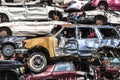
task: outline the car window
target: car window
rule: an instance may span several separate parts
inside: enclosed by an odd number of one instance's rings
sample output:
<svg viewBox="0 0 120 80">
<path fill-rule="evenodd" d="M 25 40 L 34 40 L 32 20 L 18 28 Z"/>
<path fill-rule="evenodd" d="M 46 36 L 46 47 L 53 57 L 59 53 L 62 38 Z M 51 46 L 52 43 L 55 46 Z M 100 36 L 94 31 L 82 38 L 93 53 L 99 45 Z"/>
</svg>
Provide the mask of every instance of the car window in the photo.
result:
<svg viewBox="0 0 120 80">
<path fill-rule="evenodd" d="M 61 26 L 57 26 L 55 27 L 51 30 L 51 34 L 54 35 L 62 28 Z"/>
<path fill-rule="evenodd" d="M 22 0 L 5 0 L 6 3 L 17 3 L 22 2 Z"/>
<path fill-rule="evenodd" d="M 75 28 L 64 28 L 57 36 L 58 38 L 62 37 L 67 38 L 75 38 Z"/>
<path fill-rule="evenodd" d="M 95 30 L 92 28 L 87 28 L 81 27 L 83 28 L 79 28 L 79 36 L 82 38 L 97 38 L 97 36 Z"/>
<path fill-rule="evenodd" d="M 26 2 L 30 2 L 35 1 L 37 0 L 26 0 Z"/>
<path fill-rule="evenodd" d="M 0 1 L 0 6 L 1 4 L 1 0 Z"/>
<path fill-rule="evenodd" d="M 25 5 L 31 5 L 35 6 L 35 4 L 39 3 L 39 0 L 24 0 Z"/>
<path fill-rule="evenodd" d="M 114 66 L 119 65 L 120 67 L 120 58 L 113 58 L 111 57 L 109 58 L 111 66 Z"/>
<path fill-rule="evenodd" d="M 66 63 L 62 64 L 59 64 L 55 65 L 54 70 L 55 71 L 65 71 L 70 70 L 74 70 L 73 65 L 69 63 L 64 64 Z"/>
<path fill-rule="evenodd" d="M 103 38 L 114 38 L 118 39 L 119 38 L 118 34 L 115 29 L 109 28 L 99 28 L 100 33 L 101 33 Z"/>
<path fill-rule="evenodd" d="M 75 38 L 75 28 L 66 28 L 62 31 L 64 31 L 63 34 L 64 32 L 64 37 L 67 38 Z"/>
</svg>

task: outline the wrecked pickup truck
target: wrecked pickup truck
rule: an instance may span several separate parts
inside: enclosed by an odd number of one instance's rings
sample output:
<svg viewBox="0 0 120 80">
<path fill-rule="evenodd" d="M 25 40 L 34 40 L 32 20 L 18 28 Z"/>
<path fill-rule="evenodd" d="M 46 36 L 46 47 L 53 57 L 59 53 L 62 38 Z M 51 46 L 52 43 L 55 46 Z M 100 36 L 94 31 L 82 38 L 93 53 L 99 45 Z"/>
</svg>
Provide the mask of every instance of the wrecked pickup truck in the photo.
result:
<svg viewBox="0 0 120 80">
<path fill-rule="evenodd" d="M 90 54 L 94 52 L 98 49 L 107 46 L 114 48 L 116 48 L 120 43 L 120 37 L 119 33 L 115 27 L 106 25 L 101 26 L 95 25 L 84 25 L 80 24 L 81 25 L 72 25 L 70 26 L 66 25 L 59 26 L 61 25 L 54 27 L 51 31 L 51 33 L 45 36 L 37 37 L 38 38 L 23 39 L 22 44 L 21 50 L 24 49 L 26 49 L 25 52 L 25 54 L 27 49 L 27 61 L 28 67 L 29 67 L 31 71 L 36 72 L 40 72 L 44 70 L 46 67 L 48 63 L 49 65 L 50 60 L 56 59 L 63 60 L 70 59 L 74 57 L 80 57 L 78 56 L 85 57 L 89 57 L 94 55 Z M 119 47 L 117 51 L 114 52 L 117 54 L 119 54 Z M 22 53 L 24 53 L 24 50 L 23 51 Z M 5 51 L 4 49 L 3 51 Z"/>
</svg>

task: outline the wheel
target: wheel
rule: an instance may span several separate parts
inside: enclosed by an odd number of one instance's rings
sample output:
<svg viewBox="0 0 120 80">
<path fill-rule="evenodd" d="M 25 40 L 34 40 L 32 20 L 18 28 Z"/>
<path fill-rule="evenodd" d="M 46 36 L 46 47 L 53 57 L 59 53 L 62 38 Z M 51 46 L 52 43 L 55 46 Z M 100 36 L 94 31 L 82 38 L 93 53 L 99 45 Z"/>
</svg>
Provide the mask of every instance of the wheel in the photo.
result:
<svg viewBox="0 0 120 80">
<path fill-rule="evenodd" d="M 47 64 L 47 60 L 45 56 L 42 52 L 35 52 L 29 56 L 28 64 L 28 68 L 29 67 L 31 71 L 36 72 L 40 72 L 44 70 L 46 68 Z"/>
<path fill-rule="evenodd" d="M 9 28 L 5 27 L 1 27 L 0 30 L 0 32 L 2 37 L 8 36 L 12 36 L 12 32 Z"/>
<path fill-rule="evenodd" d="M 98 8 L 104 10 L 108 10 L 108 7 L 107 3 L 100 3 L 98 6 Z"/>
<path fill-rule="evenodd" d="M 49 18 L 52 20 L 58 20 L 56 21 L 62 20 L 62 14 L 58 12 L 50 12 L 49 14 Z"/>
<path fill-rule="evenodd" d="M 11 45 L 5 45 L 2 50 L 2 54 L 6 57 L 9 57 L 13 55 L 15 50 L 13 46 Z"/>
<path fill-rule="evenodd" d="M 94 20 L 97 25 L 102 25 L 107 23 L 107 18 L 105 16 L 101 15 L 98 15 L 94 17 Z"/>
</svg>

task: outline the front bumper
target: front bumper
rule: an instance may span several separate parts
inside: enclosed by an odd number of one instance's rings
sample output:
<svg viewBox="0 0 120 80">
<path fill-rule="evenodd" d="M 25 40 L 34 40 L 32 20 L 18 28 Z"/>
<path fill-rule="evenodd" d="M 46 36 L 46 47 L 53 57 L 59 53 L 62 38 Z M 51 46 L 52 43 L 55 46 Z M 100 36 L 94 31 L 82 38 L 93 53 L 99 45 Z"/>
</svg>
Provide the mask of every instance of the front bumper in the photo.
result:
<svg viewBox="0 0 120 80">
<path fill-rule="evenodd" d="M 15 53 L 18 53 L 27 54 L 28 50 L 29 49 L 15 49 Z"/>
</svg>

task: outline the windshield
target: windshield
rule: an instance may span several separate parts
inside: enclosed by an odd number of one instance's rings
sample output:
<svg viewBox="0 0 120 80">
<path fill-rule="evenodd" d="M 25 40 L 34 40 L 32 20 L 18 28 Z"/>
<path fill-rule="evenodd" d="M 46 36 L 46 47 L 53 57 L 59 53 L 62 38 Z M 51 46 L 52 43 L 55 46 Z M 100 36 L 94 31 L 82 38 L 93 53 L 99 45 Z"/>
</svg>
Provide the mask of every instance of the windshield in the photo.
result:
<svg viewBox="0 0 120 80">
<path fill-rule="evenodd" d="M 103 38 L 113 38 L 118 39 L 119 37 L 119 36 L 115 29 L 111 28 L 99 28 L 99 30 Z"/>
</svg>

